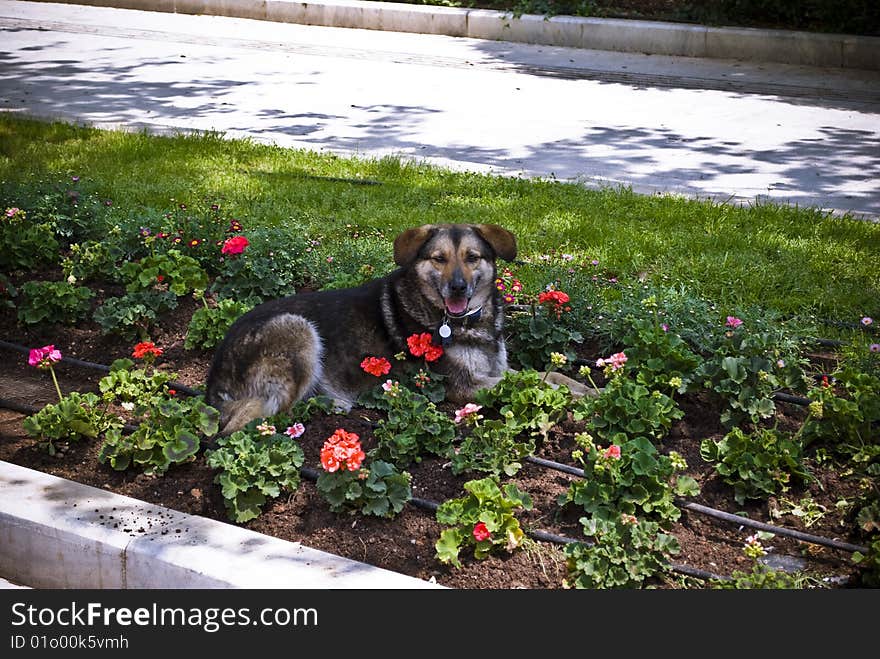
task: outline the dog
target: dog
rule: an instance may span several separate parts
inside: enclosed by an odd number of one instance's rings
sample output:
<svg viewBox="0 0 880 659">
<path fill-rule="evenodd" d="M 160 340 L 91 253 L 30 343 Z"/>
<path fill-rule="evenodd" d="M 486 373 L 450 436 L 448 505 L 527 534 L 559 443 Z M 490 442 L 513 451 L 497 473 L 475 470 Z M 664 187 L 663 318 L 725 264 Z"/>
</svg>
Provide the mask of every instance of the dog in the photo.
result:
<svg viewBox="0 0 880 659">
<path fill-rule="evenodd" d="M 447 399 L 455 403 L 470 402 L 475 391 L 495 385 L 509 369 L 504 334 L 504 308 L 496 283 L 496 259 L 515 260 L 518 246 L 514 234 L 495 224 L 438 224 L 407 229 L 393 241 L 393 259 L 398 268 L 386 276 L 352 288 L 302 293 L 262 303 L 236 320 L 214 353 L 206 384 L 206 403 L 220 410 L 220 435 L 231 434 L 255 419 L 269 417 L 289 408 L 294 402 L 316 395 L 329 396 L 342 411 L 349 411 L 361 393 L 377 385 L 377 378 L 364 372 L 359 364 L 367 356 L 384 357 L 393 363 L 393 356 L 407 352 L 407 337 L 428 332 L 443 345 L 443 354 L 430 368 L 445 377 Z M 585 386 L 554 371 L 547 380 L 555 385 L 566 384 L 576 396 L 585 395 Z"/>
</svg>

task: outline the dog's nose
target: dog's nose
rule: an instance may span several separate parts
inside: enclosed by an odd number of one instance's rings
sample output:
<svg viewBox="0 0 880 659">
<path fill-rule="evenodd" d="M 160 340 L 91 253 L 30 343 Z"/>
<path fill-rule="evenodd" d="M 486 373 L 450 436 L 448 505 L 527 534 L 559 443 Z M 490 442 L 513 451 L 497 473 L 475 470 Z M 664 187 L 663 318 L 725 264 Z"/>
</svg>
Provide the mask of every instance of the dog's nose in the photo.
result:
<svg viewBox="0 0 880 659">
<path fill-rule="evenodd" d="M 449 284 L 449 290 L 451 295 L 456 296 L 465 296 L 467 292 L 467 283 L 460 271 L 455 271 Z"/>
</svg>

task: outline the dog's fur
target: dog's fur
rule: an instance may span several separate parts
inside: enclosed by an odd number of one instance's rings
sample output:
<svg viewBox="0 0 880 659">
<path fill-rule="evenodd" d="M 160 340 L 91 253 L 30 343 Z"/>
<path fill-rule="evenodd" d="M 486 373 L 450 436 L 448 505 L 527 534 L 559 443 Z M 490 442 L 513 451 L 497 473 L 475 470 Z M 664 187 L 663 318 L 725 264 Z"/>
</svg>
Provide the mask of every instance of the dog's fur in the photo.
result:
<svg viewBox="0 0 880 659">
<path fill-rule="evenodd" d="M 504 311 L 496 285 L 496 258 L 514 260 L 517 250 L 515 236 L 498 225 L 447 224 L 422 226 L 404 231 L 394 241 L 394 262 L 400 267 L 388 275 L 354 288 L 299 294 L 263 303 L 236 321 L 216 351 L 207 380 L 206 401 L 221 411 L 220 434 L 228 434 L 259 418 L 271 416 L 290 407 L 297 400 L 320 394 L 329 396 L 344 410 L 350 409 L 362 392 L 377 385 L 377 378 L 362 371 L 360 364 L 365 356 L 384 356 L 394 363 L 393 355 L 407 351 L 406 338 L 413 334 L 436 331 L 445 318 L 453 333 L 442 357 L 430 367 L 444 376 L 449 401 L 468 402 L 476 390 L 496 384 L 508 369 L 503 331 Z M 565 384 L 582 396 L 583 385 L 552 372 L 552 381 Z"/>
</svg>

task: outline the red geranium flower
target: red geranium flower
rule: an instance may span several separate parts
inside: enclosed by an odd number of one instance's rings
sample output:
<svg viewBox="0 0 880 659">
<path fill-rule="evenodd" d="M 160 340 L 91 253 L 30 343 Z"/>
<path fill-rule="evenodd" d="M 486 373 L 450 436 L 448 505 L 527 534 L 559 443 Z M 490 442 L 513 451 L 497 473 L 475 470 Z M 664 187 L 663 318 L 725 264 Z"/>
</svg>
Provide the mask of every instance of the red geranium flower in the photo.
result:
<svg viewBox="0 0 880 659">
<path fill-rule="evenodd" d="M 473 529 L 473 536 L 477 542 L 481 542 L 490 538 L 491 534 L 484 522 L 478 522 Z"/>
<path fill-rule="evenodd" d="M 163 355 L 163 349 L 158 347 L 152 342 L 142 342 L 135 345 L 133 351 L 132 356 L 138 359 L 142 359 L 148 357 L 157 357 Z"/>
<path fill-rule="evenodd" d="M 435 361 L 443 355 L 443 348 L 432 343 L 432 337 L 430 333 L 422 333 L 420 334 L 414 334 L 407 338 L 407 344 L 412 355 L 418 357 L 424 357 L 425 361 L 430 362 Z"/>
<path fill-rule="evenodd" d="M 391 364 L 387 359 L 380 357 L 367 357 L 361 362 L 360 367 L 366 372 L 377 377 L 380 377 L 389 373 L 391 369 Z"/>
<path fill-rule="evenodd" d="M 244 236 L 237 235 L 229 238 L 225 240 L 221 249 L 221 253 L 226 255 L 235 256 L 241 254 L 249 244 L 248 239 Z"/>
<path fill-rule="evenodd" d="M 559 290 L 551 290 L 540 293 L 538 297 L 539 304 L 546 304 L 559 318 L 563 311 L 571 311 L 570 307 L 566 306 L 570 299 L 569 295 Z"/>
<path fill-rule="evenodd" d="M 357 434 L 348 432 L 343 429 L 337 429 L 332 436 L 325 441 L 320 454 L 321 464 L 326 471 L 331 473 L 341 469 L 354 472 L 360 469 L 362 463 L 366 456 L 363 451 Z"/>
</svg>

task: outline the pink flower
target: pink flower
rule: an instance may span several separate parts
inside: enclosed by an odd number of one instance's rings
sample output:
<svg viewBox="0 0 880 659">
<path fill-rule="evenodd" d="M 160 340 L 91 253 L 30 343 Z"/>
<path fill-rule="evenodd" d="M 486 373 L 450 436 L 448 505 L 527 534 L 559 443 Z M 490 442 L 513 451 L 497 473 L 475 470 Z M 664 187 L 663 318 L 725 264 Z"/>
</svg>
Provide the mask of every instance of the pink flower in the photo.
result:
<svg viewBox="0 0 880 659">
<path fill-rule="evenodd" d="M 292 438 L 297 438 L 301 436 L 305 431 L 305 426 L 301 423 L 297 422 L 285 429 L 284 433 Z"/>
<path fill-rule="evenodd" d="M 611 459 L 620 459 L 621 455 L 621 451 L 620 446 L 612 443 L 603 453 L 603 457 Z"/>
<path fill-rule="evenodd" d="M 233 256 L 240 255 L 250 243 L 246 237 L 238 235 L 229 238 L 225 240 L 221 249 L 221 253 Z"/>
<path fill-rule="evenodd" d="M 864 316 L 866 317 L 861 318 L 861 321 L 860 321 L 863 326 L 869 326 L 873 323 L 873 319 L 870 317 Z"/>
<path fill-rule="evenodd" d="M 474 537 L 477 542 L 481 542 L 487 540 L 491 537 L 491 534 L 484 522 L 478 522 L 474 527 L 472 532 Z"/>
<path fill-rule="evenodd" d="M 396 396 L 399 392 L 399 382 L 389 379 L 381 385 L 384 392 L 388 393 L 392 397 Z"/>
<path fill-rule="evenodd" d="M 31 349 L 29 353 L 29 357 L 28 362 L 30 366 L 41 368 L 46 368 L 61 360 L 62 356 L 61 352 L 52 345 L 48 345 L 41 348 Z"/>
<path fill-rule="evenodd" d="M 880 352 L 880 344 L 876 343 L 872 343 L 874 344 L 870 344 L 869 348 L 870 352 L 875 353 L 876 353 Z"/>
<path fill-rule="evenodd" d="M 732 316 L 727 316 L 725 325 L 732 328 L 736 329 L 743 324 L 742 320 L 736 317 Z"/>
<path fill-rule="evenodd" d="M 462 408 L 455 411 L 455 417 L 454 422 L 458 424 L 472 416 L 482 409 L 482 406 L 474 403 L 468 403 Z"/>
<path fill-rule="evenodd" d="M 628 359 L 624 352 L 620 352 L 614 354 L 607 358 L 601 358 L 596 361 L 597 367 L 601 368 L 606 366 L 610 366 L 612 372 L 617 371 L 622 368 Z"/>
<path fill-rule="evenodd" d="M 666 323 L 662 323 L 660 326 L 661 328 L 664 332 L 668 332 L 669 328 L 669 327 Z"/>
</svg>

